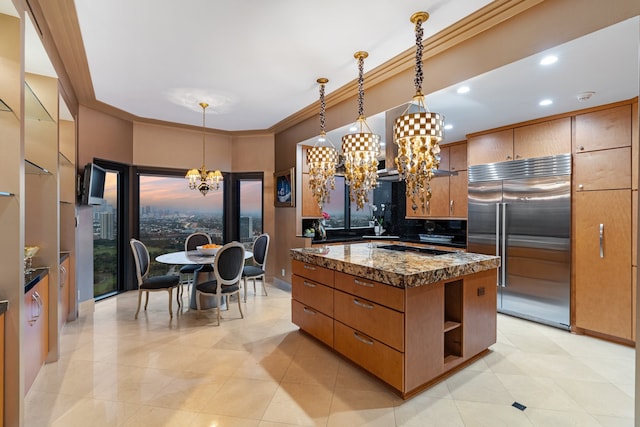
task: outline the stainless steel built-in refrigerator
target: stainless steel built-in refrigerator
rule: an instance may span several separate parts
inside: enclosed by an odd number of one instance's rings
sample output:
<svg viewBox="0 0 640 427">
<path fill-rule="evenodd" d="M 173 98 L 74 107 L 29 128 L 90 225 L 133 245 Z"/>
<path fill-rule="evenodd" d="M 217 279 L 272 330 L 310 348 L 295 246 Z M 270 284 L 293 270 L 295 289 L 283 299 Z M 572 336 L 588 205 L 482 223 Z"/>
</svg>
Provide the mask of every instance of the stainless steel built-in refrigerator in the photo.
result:
<svg viewBox="0 0 640 427">
<path fill-rule="evenodd" d="M 469 166 L 468 242 L 467 251 L 501 256 L 501 264 L 497 279 L 498 293 L 498 311 L 565 329 L 570 327 L 570 246 L 571 224 L 571 153 L 554 156 L 481 165 Z"/>
</svg>

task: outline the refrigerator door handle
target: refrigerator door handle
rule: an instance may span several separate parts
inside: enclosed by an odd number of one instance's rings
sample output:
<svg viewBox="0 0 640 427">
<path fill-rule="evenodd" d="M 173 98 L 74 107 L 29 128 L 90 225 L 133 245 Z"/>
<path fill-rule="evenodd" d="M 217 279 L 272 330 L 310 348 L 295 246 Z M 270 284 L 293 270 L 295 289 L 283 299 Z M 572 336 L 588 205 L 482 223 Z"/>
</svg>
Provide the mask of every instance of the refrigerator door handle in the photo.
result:
<svg viewBox="0 0 640 427">
<path fill-rule="evenodd" d="M 496 247 L 495 252 L 496 256 L 501 256 L 500 249 L 500 203 L 496 203 L 496 216 L 495 221 L 496 219 L 495 230 L 495 241 Z M 498 278 L 498 286 L 502 286 L 501 275 Z M 503 264 L 502 259 L 501 261 L 500 272 L 502 272 Z"/>
<path fill-rule="evenodd" d="M 507 204 L 502 202 L 502 224 L 501 228 L 502 234 L 502 257 L 501 261 L 502 287 L 507 287 L 506 278 L 506 233 L 506 208 Z"/>
<path fill-rule="evenodd" d="M 599 244 L 600 258 L 604 258 L 603 244 L 604 232 L 604 225 L 602 222 L 599 226 Z"/>
</svg>

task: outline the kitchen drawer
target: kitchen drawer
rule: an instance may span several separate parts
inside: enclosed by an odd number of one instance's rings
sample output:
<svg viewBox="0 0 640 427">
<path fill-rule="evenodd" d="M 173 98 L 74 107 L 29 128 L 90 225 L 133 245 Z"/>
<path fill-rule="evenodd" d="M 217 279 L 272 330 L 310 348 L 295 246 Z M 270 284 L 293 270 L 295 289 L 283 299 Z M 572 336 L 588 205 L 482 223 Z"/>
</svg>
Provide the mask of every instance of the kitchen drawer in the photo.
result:
<svg viewBox="0 0 640 427">
<path fill-rule="evenodd" d="M 297 275 L 292 275 L 292 298 L 321 312 L 333 318 L 334 309 L 333 296 L 334 289 Z"/>
<path fill-rule="evenodd" d="M 334 294 L 334 303 L 335 319 L 357 330 L 362 332 L 379 341 L 394 348 L 399 351 L 404 351 L 404 314 L 359 297 L 336 290 Z"/>
<path fill-rule="evenodd" d="M 292 300 L 292 322 L 308 333 L 329 346 L 333 348 L 334 340 L 333 319 L 312 308 L 305 305 L 295 300 Z"/>
<path fill-rule="evenodd" d="M 370 337 L 347 326 L 338 321 L 334 321 L 334 326 L 335 340 L 334 349 L 346 357 L 392 386 L 399 391 L 403 391 L 404 383 L 403 379 L 404 375 L 404 358 L 402 353 L 377 341 Z"/>
<path fill-rule="evenodd" d="M 398 311 L 404 312 L 404 301 L 405 293 L 404 289 L 395 287 L 382 283 L 339 272 L 335 272 L 335 288 L 343 291 L 369 300 L 394 309 Z"/>
<path fill-rule="evenodd" d="M 327 286 L 334 287 L 334 270 L 296 260 L 292 260 L 292 274 L 304 277 Z"/>
</svg>

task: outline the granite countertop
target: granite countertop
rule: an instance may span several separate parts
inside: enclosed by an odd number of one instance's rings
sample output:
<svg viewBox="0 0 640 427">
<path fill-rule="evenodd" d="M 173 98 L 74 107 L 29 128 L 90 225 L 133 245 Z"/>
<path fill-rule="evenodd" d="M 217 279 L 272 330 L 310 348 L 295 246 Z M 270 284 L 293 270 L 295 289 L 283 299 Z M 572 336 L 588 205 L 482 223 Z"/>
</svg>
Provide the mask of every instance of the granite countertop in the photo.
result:
<svg viewBox="0 0 640 427">
<path fill-rule="evenodd" d="M 454 251 L 441 255 L 429 255 L 412 252 L 394 251 L 377 247 L 375 243 L 358 243 L 347 245 L 332 245 L 324 247 L 291 249 L 290 254 L 292 259 L 313 264 L 398 287 L 404 288 L 420 286 L 499 267 L 500 263 L 500 257 L 459 251 Z"/>
</svg>

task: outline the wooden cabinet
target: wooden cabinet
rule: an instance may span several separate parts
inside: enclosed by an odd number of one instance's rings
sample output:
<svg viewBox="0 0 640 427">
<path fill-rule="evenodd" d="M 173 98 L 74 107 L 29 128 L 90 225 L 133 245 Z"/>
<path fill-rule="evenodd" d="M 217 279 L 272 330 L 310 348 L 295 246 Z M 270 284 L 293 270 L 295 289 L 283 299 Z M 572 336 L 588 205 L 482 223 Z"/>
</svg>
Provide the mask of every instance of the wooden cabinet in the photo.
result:
<svg viewBox="0 0 640 427">
<path fill-rule="evenodd" d="M 622 147 L 631 146 L 631 140 L 632 106 L 630 104 L 588 113 L 577 115 L 575 121 L 575 137 L 574 152 L 578 153 Z"/>
<path fill-rule="evenodd" d="M 322 216 L 322 213 L 317 201 L 313 196 L 309 187 L 309 173 L 302 173 L 302 185 L 301 189 L 302 199 L 302 217 L 316 217 L 318 218 Z"/>
<path fill-rule="evenodd" d="M 469 137 L 467 144 L 467 162 L 469 166 L 475 165 L 555 155 L 571 152 L 571 121 L 569 117 L 561 118 L 480 135 Z"/>
<path fill-rule="evenodd" d="M 549 156 L 563 154 L 571 152 L 571 121 L 570 117 L 567 117 L 514 128 L 513 155 L 513 160 Z"/>
<path fill-rule="evenodd" d="M 293 260 L 292 265 L 292 322 L 311 335 L 333 348 L 334 342 L 333 319 L 334 312 L 333 301 L 334 271 L 320 266 Z"/>
<path fill-rule="evenodd" d="M 616 189 L 631 188 L 631 147 L 617 148 L 597 151 L 583 152 L 574 155 L 574 175 L 575 191 L 583 191 Z"/>
<path fill-rule="evenodd" d="M 496 341 L 496 304 L 495 269 L 460 277 L 453 280 L 406 288 L 402 288 L 304 262 L 292 260 L 292 321 L 302 329 L 393 387 L 405 398 L 415 394 L 452 369 L 483 351 Z"/>
<path fill-rule="evenodd" d="M 35 379 L 47 356 L 48 350 L 48 299 L 49 277 L 45 274 L 37 284 L 24 295 L 25 322 L 23 338 L 25 351 L 23 360 L 24 364 L 24 382 L 25 394 L 29 390 Z"/>
<path fill-rule="evenodd" d="M 630 340 L 632 336 L 632 304 L 631 263 L 631 190 L 611 190 L 607 191 L 588 191 L 576 193 L 574 202 L 576 223 L 575 232 L 575 315 L 577 327 L 613 336 Z"/>
<path fill-rule="evenodd" d="M 451 176 L 435 176 L 430 183 L 432 194 L 431 199 L 423 206 L 414 205 L 413 201 L 408 197 L 406 201 L 406 218 L 466 218 L 467 214 L 468 194 L 468 177 L 466 169 L 467 149 L 467 143 L 441 147 L 441 155 L 440 170 L 453 172 Z"/>
</svg>

